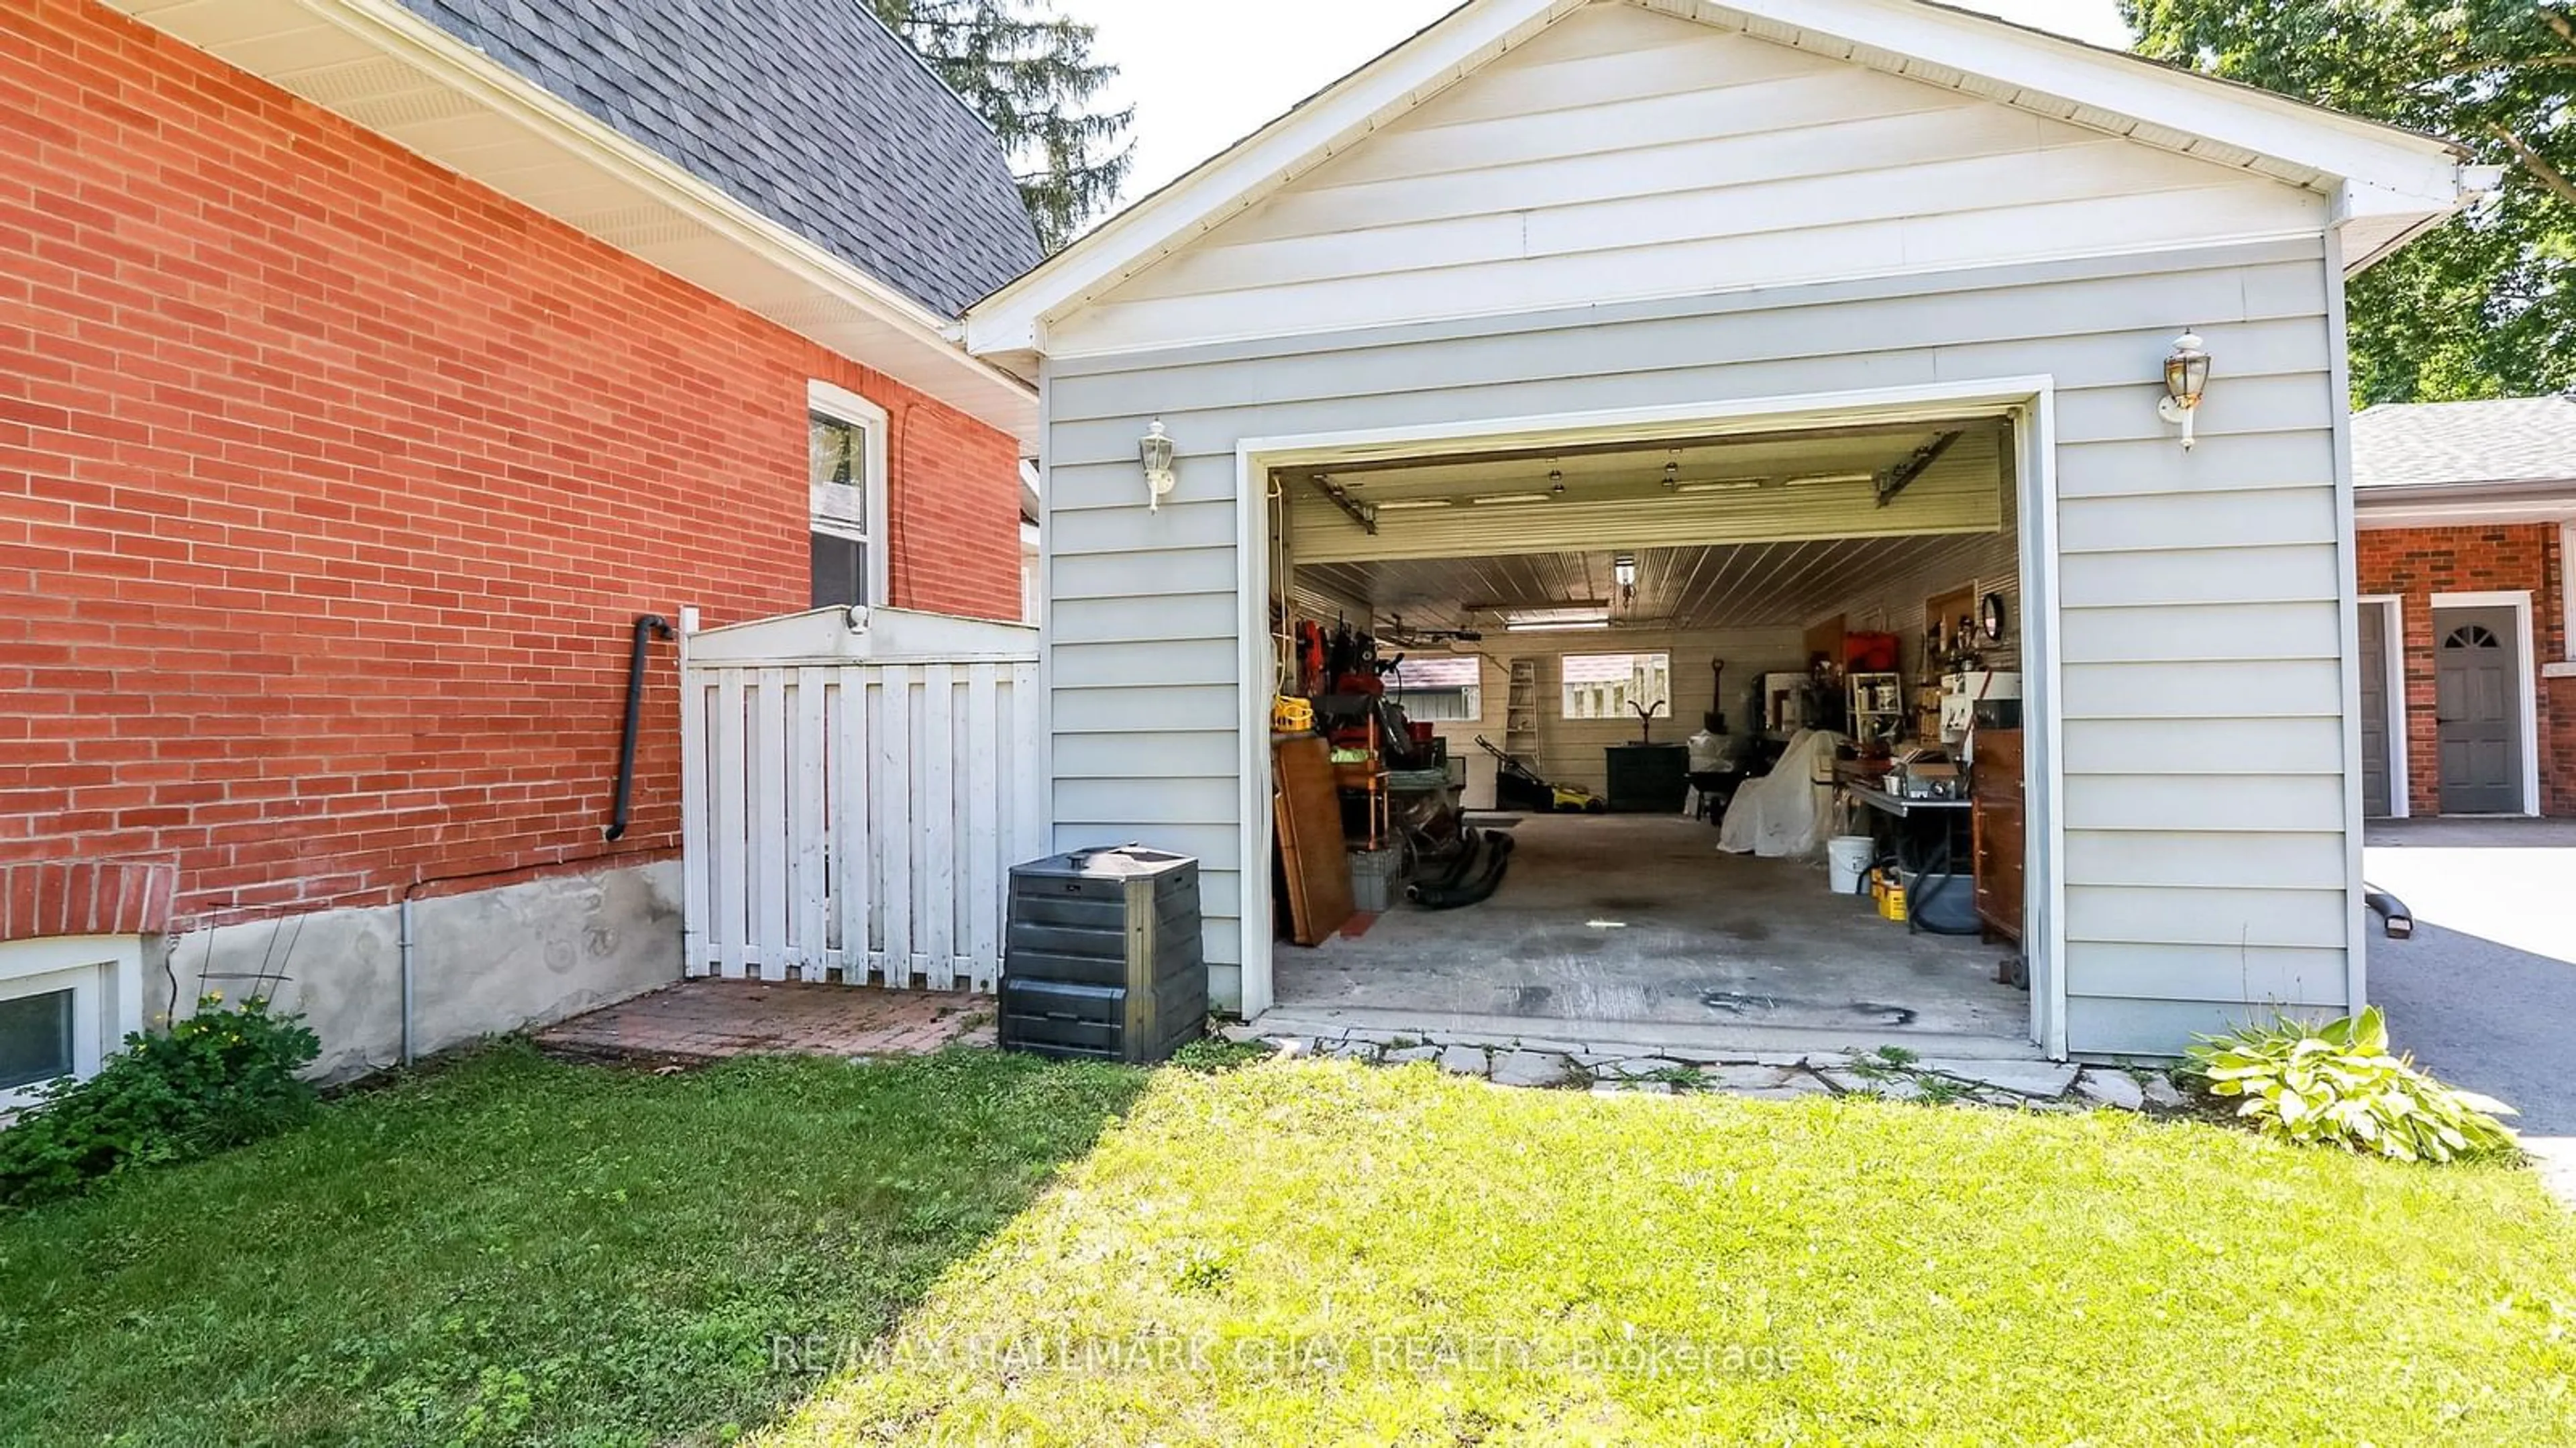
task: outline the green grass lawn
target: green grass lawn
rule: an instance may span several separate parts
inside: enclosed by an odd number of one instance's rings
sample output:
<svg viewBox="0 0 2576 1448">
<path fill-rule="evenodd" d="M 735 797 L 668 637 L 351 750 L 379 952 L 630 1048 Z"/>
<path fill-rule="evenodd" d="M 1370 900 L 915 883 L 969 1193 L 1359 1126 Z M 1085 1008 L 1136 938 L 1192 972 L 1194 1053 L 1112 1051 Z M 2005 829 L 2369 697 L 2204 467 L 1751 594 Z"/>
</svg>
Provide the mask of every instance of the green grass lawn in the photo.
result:
<svg viewBox="0 0 2576 1448">
<path fill-rule="evenodd" d="M 1410 1069 L 1277 1062 L 1217 1076 L 1048 1067 L 975 1053 L 880 1067 L 766 1061 L 665 1078 L 549 1064 L 510 1050 L 335 1106 L 312 1131 L 0 1225 L 0 1431 L 19 1442 L 721 1442 L 737 1425 L 762 1444 L 942 1443 L 2197 1442 L 2576 1442 L 2576 1225 L 2516 1169 L 2402 1167 L 2274 1146 L 2213 1125 L 1823 1100 L 1790 1103 L 1509 1091 Z"/>
<path fill-rule="evenodd" d="M 0 1442 L 15 1444 L 530 1443 L 586 1445 L 718 1442 L 804 1388 L 772 1366 L 773 1335 L 879 1333 L 943 1270 L 1023 1209 L 1061 1161 L 1080 1155 L 1145 1083 L 1140 1073 L 966 1053 L 878 1069 L 817 1060 L 759 1060 L 673 1077 L 545 1062 L 524 1048 L 500 1048 L 407 1083 L 336 1102 L 316 1127 L 205 1163 L 151 1172 L 83 1200 L 0 1222 Z"/>
</svg>

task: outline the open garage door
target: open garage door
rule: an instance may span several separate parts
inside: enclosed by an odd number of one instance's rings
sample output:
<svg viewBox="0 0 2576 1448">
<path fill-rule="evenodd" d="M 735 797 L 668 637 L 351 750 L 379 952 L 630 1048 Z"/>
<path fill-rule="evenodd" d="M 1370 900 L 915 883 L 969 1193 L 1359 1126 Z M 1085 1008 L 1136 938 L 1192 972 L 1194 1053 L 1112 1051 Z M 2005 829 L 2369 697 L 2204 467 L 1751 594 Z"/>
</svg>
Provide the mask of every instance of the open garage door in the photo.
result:
<svg viewBox="0 0 2576 1448">
<path fill-rule="evenodd" d="M 2047 750 L 2020 744 L 2037 635 L 2022 625 L 2031 414 L 2002 403 L 1948 414 L 1713 422 L 1696 434 L 1680 419 L 1640 435 L 1602 426 L 1482 448 L 1471 437 L 1246 456 L 1265 473 L 1262 690 L 1316 691 L 1328 723 L 1346 679 L 1302 676 L 1292 642 L 1302 623 L 1366 634 L 1390 669 L 1386 687 L 1458 780 L 1459 825 L 1511 838 L 1501 885 L 1474 906 L 1434 914 L 1390 892 L 1383 915 L 1314 949 L 1273 944 L 1265 966 L 1279 1008 L 1400 1029 L 1402 1022 L 1584 1038 L 1583 1029 L 1781 1046 L 1917 1041 L 1924 1052 L 2025 1053 L 2046 1042 L 2047 805 L 2030 817 Z M 1729 806 L 1757 792 L 1813 817 L 1791 852 L 1722 851 Z M 1437 836 L 1391 844 L 1355 814 L 1353 838 L 1396 855 L 1362 869 L 1437 873 Z M 1882 907 L 1871 869 L 1831 870 L 1823 843 L 1835 835 L 1916 895 L 1911 911 Z M 1974 783 L 1983 732 L 1991 798 L 2012 814 L 1982 851 Z M 1526 787 L 1532 776 L 1600 813 L 1556 813 Z M 1981 700 L 1944 701 L 1970 678 Z"/>
</svg>

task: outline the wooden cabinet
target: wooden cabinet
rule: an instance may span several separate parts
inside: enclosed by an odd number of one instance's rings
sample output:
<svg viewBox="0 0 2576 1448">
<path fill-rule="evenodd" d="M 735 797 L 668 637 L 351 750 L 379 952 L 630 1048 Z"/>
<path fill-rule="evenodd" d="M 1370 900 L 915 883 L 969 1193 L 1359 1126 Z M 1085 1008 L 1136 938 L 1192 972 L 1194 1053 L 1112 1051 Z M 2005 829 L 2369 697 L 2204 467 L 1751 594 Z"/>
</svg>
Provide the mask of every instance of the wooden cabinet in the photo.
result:
<svg viewBox="0 0 2576 1448">
<path fill-rule="evenodd" d="M 2016 730 L 1981 730 L 1975 736 L 1973 767 L 1974 794 L 1973 833 L 1975 903 L 1978 915 L 1989 929 L 2017 943 L 2022 941 L 2025 897 L 2024 770 L 2023 732 Z"/>
</svg>

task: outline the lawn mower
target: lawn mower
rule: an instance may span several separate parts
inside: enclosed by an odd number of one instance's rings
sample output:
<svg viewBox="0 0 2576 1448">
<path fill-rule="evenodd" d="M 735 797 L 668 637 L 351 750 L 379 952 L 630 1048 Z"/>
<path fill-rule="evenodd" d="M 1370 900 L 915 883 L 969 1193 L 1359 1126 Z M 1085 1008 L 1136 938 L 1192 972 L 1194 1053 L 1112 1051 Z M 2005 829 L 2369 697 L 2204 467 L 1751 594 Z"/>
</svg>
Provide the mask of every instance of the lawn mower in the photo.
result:
<svg viewBox="0 0 2576 1448">
<path fill-rule="evenodd" d="M 1517 757 L 1496 746 L 1480 734 L 1475 742 L 1498 761 L 1496 804 L 1505 809 L 1563 813 L 1606 813 L 1607 805 L 1603 798 L 1584 788 L 1550 783 Z"/>
</svg>

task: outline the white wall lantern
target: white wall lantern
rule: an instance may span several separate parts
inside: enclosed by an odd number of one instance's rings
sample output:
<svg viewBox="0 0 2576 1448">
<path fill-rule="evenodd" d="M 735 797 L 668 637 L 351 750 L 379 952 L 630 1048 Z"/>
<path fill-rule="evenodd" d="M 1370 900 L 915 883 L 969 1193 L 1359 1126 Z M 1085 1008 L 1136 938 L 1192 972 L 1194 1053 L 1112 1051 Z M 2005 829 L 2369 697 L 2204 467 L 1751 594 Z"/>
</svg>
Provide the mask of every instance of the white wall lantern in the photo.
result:
<svg viewBox="0 0 2576 1448">
<path fill-rule="evenodd" d="M 1166 434 L 1163 422 L 1155 418 L 1139 445 L 1145 481 L 1149 491 L 1149 510 L 1158 511 L 1161 500 L 1173 491 L 1177 481 L 1174 443 Z"/>
<path fill-rule="evenodd" d="M 2204 395 L 2210 374 L 2211 358 L 2201 337 L 2195 332 L 2186 332 L 2176 342 L 2165 364 L 2165 383 L 2168 395 L 2159 402 L 2159 415 L 2167 422 L 2183 428 L 2181 444 L 2188 451 L 2196 444 L 2196 414 Z"/>
</svg>

